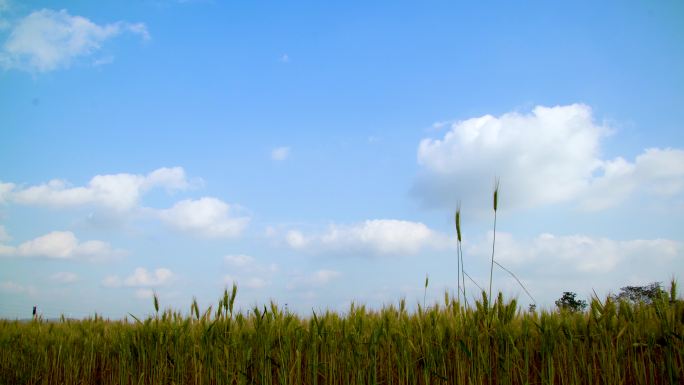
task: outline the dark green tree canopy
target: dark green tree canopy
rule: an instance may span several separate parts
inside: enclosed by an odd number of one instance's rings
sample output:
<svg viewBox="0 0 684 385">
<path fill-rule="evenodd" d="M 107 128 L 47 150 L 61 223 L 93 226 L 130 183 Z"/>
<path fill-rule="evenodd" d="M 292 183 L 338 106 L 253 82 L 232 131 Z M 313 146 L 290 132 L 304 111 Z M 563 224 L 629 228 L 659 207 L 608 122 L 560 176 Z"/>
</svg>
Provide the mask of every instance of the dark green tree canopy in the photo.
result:
<svg viewBox="0 0 684 385">
<path fill-rule="evenodd" d="M 623 300 L 635 303 L 641 303 L 650 304 L 658 298 L 662 297 L 665 292 L 661 287 L 661 282 L 654 282 L 644 286 L 630 286 L 622 287 L 619 294 L 611 296 L 614 300 Z"/>
<path fill-rule="evenodd" d="M 572 292 L 564 292 L 562 297 L 554 302 L 559 309 L 564 310 L 573 311 L 571 312 L 583 311 L 587 306 L 587 302 L 583 300 L 578 300 L 576 297 L 576 293 Z"/>
</svg>

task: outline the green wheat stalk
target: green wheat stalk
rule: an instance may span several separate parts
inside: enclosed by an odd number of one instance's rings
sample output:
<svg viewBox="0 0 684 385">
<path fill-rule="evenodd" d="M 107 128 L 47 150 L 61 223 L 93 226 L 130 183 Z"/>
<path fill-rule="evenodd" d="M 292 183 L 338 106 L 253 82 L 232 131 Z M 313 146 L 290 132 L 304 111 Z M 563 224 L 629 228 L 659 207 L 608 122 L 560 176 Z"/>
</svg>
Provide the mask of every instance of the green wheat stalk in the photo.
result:
<svg viewBox="0 0 684 385">
<path fill-rule="evenodd" d="M 498 176 L 495 181 L 493 196 L 494 221 L 493 233 L 492 254 L 490 270 L 489 293 L 489 298 L 491 303 L 492 281 L 493 276 L 494 256 L 495 251 L 496 231 L 497 210 L 498 206 L 498 199 L 500 184 Z"/>
<path fill-rule="evenodd" d="M 461 288 L 461 282 L 462 274 L 461 269 L 462 265 L 461 242 L 462 239 L 461 234 L 460 218 L 461 214 L 460 201 L 455 212 L 455 224 L 456 228 L 458 245 L 457 246 L 457 278 L 458 284 L 457 295 L 458 301 L 460 304 Z M 465 282 L 463 282 L 463 293 L 465 299 Z"/>
</svg>

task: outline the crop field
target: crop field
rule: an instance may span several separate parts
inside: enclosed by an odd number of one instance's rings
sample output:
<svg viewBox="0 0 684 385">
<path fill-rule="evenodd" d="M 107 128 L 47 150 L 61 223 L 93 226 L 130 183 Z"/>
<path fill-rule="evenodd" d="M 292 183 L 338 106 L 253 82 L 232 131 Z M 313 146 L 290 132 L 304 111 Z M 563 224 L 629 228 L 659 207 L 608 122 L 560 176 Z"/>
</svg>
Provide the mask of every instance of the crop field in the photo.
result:
<svg viewBox="0 0 684 385">
<path fill-rule="evenodd" d="M 404 301 L 377 311 L 354 305 L 344 314 L 329 312 L 303 317 L 283 311 L 275 303 L 251 309 L 248 313 L 232 311 L 237 287 L 225 292 L 215 308 L 201 309 L 193 302 L 189 315 L 170 310 L 161 310 L 155 296 L 155 313 L 145 319 L 106 320 L 96 316 L 87 320 L 48 322 L 39 319 L 29 322 L 0 320 L 0 383 L 6 384 L 678 384 L 684 379 L 684 301 L 677 299 L 674 283 L 671 291 L 649 304 L 593 298 L 587 311 L 523 311 L 514 300 L 505 301 L 501 293 L 493 304 L 488 303 L 486 294 L 472 306 L 466 307 L 445 292 L 443 302 L 408 312 Z"/>
</svg>

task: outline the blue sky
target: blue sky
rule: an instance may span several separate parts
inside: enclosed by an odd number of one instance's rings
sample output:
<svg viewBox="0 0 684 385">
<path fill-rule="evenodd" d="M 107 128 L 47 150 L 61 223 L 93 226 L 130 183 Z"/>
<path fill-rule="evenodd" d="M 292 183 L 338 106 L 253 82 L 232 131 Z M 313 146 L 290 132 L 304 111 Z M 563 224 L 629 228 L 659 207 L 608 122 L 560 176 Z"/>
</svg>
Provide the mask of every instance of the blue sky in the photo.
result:
<svg viewBox="0 0 684 385">
<path fill-rule="evenodd" d="M 97 312 L 115 318 L 152 311 L 150 293 L 157 292 L 163 305 L 186 311 L 194 295 L 204 307 L 215 302 L 226 285 L 239 284 L 238 304 L 244 308 L 273 299 L 304 315 L 314 309 L 345 310 L 352 301 L 377 307 L 400 300 L 422 301 L 425 274 L 431 277 L 427 300 L 438 301 L 445 289 L 455 293 L 457 284 L 453 213 L 460 200 L 462 206 L 465 268 L 481 286 L 488 286 L 492 228 L 491 194 L 495 176 L 501 179 L 501 200 L 497 226 L 497 261 L 515 272 L 528 287 L 539 306 L 548 308 L 567 290 L 588 298 L 594 290 L 602 295 L 626 286 L 680 278 L 684 267 L 684 107 L 684 7 L 678 2 L 467 3 L 449 2 L 306 2 L 136 1 L 0 1 L 0 317 L 24 318 L 35 304 L 47 318 L 65 314 L 80 318 Z M 495 270 L 494 287 L 526 304 L 533 302 L 505 272 Z M 467 294 L 476 288 L 468 281 Z"/>
</svg>

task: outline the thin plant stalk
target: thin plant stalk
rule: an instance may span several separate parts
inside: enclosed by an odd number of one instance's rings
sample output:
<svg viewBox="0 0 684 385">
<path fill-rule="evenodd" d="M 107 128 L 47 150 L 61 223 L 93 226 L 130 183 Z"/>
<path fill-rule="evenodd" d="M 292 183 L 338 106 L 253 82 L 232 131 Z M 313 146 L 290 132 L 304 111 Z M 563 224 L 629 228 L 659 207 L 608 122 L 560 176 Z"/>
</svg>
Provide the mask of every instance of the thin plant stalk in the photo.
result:
<svg viewBox="0 0 684 385">
<path fill-rule="evenodd" d="M 496 232 L 496 228 L 497 212 L 498 204 L 499 182 L 498 177 L 495 181 L 495 184 L 493 196 L 494 221 L 493 233 L 492 254 L 490 271 L 489 294 L 490 303 L 491 302 L 492 282 L 493 275 L 494 257 L 495 250 Z"/>
<path fill-rule="evenodd" d="M 502 269 L 510 274 L 519 284 L 526 293 L 533 301 L 536 306 L 536 301 L 535 299 L 530 293 L 527 289 L 513 272 L 506 268 L 497 261 L 493 262 Z"/>
<path fill-rule="evenodd" d="M 461 242 L 459 242 L 458 246 L 460 258 L 460 262 L 461 268 L 460 267 L 461 274 L 461 278 L 463 293 L 464 301 L 466 305 L 467 308 L 468 304 L 468 300 L 466 294 L 465 272 L 463 262 L 463 255 Z"/>
<path fill-rule="evenodd" d="M 477 287 L 482 292 L 485 290 L 480 286 L 477 283 L 468 273 L 463 270 L 464 275 Z"/>
<path fill-rule="evenodd" d="M 426 300 L 426 296 L 429 279 L 428 275 L 426 273 L 424 288 L 424 295 L 423 308 L 425 308 Z"/>
<path fill-rule="evenodd" d="M 462 275 L 461 270 L 462 263 L 461 246 L 460 248 L 461 242 L 460 213 L 460 202 L 455 213 L 455 224 L 456 228 L 458 245 L 457 246 L 457 276 L 458 284 L 457 295 L 458 301 L 460 304 L 461 288 L 461 279 Z M 465 287 L 463 288 L 464 294 L 465 298 Z M 463 285 L 465 286 L 465 281 Z"/>
</svg>

